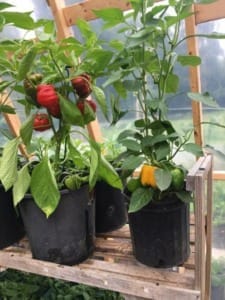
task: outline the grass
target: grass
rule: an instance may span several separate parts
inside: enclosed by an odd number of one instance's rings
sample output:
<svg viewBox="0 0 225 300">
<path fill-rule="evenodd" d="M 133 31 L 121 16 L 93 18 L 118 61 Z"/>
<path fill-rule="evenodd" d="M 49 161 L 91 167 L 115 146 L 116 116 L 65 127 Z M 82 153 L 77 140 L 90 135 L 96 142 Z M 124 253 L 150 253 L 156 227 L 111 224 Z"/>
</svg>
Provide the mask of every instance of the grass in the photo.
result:
<svg viewBox="0 0 225 300">
<path fill-rule="evenodd" d="M 33 274 L 26 273 L 8 269 L 0 274 L 0 300 L 125 300 L 119 293 L 88 286 L 51 278 Z"/>
</svg>

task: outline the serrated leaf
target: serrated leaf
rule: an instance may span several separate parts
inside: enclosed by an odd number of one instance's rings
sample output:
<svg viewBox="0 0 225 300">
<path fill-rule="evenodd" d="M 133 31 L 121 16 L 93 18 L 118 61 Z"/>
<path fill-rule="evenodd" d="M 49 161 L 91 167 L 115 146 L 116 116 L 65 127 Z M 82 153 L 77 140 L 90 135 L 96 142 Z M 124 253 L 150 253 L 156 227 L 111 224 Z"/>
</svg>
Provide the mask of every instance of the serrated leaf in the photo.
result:
<svg viewBox="0 0 225 300">
<path fill-rule="evenodd" d="M 60 193 L 58 189 L 56 179 L 55 179 L 53 170 L 49 161 L 46 156 L 41 162 L 34 167 L 31 177 L 31 182 L 30 186 L 32 195 L 37 206 L 45 213 L 46 217 L 48 217 L 54 212 L 58 205 L 60 198 Z"/>
<path fill-rule="evenodd" d="M 18 149 L 20 142 L 19 138 L 13 138 L 15 139 L 9 141 L 4 147 L 1 159 L 0 168 L 0 179 L 5 189 L 8 190 L 12 187 L 17 178 L 17 167 L 18 153 Z"/>
<path fill-rule="evenodd" d="M 156 181 L 157 186 L 161 192 L 167 189 L 170 185 L 172 180 L 172 176 L 169 170 L 166 170 L 158 168 L 159 169 L 156 169 L 154 173 Z"/>
<path fill-rule="evenodd" d="M 31 179 L 28 168 L 28 165 L 25 165 L 23 168 L 18 171 L 18 174 L 17 179 L 13 186 L 13 200 L 14 206 L 18 206 L 17 205 L 24 197 L 29 188 Z"/>
<path fill-rule="evenodd" d="M 128 212 L 131 213 L 133 213 L 138 211 L 145 206 L 152 200 L 153 194 L 153 189 L 149 188 L 139 187 L 133 192 L 131 197 L 130 200 L 129 208 Z"/>
</svg>

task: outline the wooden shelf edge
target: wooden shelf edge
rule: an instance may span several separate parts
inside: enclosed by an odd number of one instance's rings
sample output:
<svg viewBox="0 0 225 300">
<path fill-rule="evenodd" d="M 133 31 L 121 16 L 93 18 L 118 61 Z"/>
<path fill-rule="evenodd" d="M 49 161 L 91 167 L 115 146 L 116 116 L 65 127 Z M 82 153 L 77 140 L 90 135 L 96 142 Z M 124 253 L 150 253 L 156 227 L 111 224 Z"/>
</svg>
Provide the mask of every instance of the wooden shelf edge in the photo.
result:
<svg viewBox="0 0 225 300">
<path fill-rule="evenodd" d="M 74 266 L 66 266 L 44 261 L 33 259 L 28 255 L 25 256 L 20 253 L 16 253 L 9 251 L 5 252 L 0 250 L 0 263 L 1 267 L 5 267 L 27 272 L 55 278 L 88 285 L 120 292 L 123 293 L 148 299 L 162 299 L 166 296 L 167 300 L 173 299 L 193 300 L 200 299 L 200 291 L 196 290 L 188 289 L 184 287 L 180 288 L 174 286 L 170 286 L 156 282 L 152 282 L 131 278 L 122 274 L 104 271 L 95 270 L 87 267 L 87 266 L 81 264 Z"/>
</svg>

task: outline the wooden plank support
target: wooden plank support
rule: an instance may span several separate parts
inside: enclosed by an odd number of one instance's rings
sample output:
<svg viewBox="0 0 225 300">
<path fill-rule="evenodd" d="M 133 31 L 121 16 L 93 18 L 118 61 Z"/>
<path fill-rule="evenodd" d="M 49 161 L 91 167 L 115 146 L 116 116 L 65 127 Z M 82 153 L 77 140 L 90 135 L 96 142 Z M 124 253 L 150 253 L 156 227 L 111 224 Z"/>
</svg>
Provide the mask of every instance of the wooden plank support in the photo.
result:
<svg viewBox="0 0 225 300">
<path fill-rule="evenodd" d="M 186 189 L 194 192 L 195 200 L 194 204 L 195 216 L 195 285 L 196 289 L 200 289 L 202 292 L 201 298 L 205 300 L 210 300 L 210 288 L 211 266 L 211 259 L 212 223 L 212 155 L 208 155 L 200 158 L 188 174 L 187 178 L 187 182 Z"/>
<path fill-rule="evenodd" d="M 13 114 L 3 113 L 3 115 L 8 126 L 11 132 L 14 137 L 18 137 L 20 136 L 20 132 L 21 122 L 19 117 L 17 114 Z M 8 105 L 12 107 L 14 107 L 13 103 L 11 99 L 8 94 L 4 93 L 1 93 L 0 96 L 0 103 L 3 103 Z M 20 152 L 24 157 L 28 158 L 29 156 L 24 145 L 20 144 L 19 147 Z"/>
<path fill-rule="evenodd" d="M 212 155 L 206 155 L 198 160 L 188 174 L 187 179 L 187 188 L 195 193 L 195 216 L 190 216 L 190 245 L 191 253 L 189 259 L 181 266 L 177 266 L 167 269 L 150 268 L 138 262 L 133 255 L 129 228 L 128 224 L 118 230 L 105 234 L 98 235 L 95 242 L 95 251 L 91 257 L 78 265 L 70 266 L 66 266 L 34 259 L 32 257 L 28 241 L 27 239 L 23 239 L 17 244 L 0 251 L 0 265 L 4 268 L 10 268 L 32 273 L 89 285 L 116 291 L 134 297 L 138 297 L 146 299 L 187 300 L 197 299 L 202 300 L 210 300 L 210 294 L 211 252 L 211 226 L 212 182 Z"/>
<path fill-rule="evenodd" d="M 195 142 L 199 145 L 203 145 L 203 135 L 201 123 L 202 123 L 202 105 L 201 103 L 196 101 L 192 101 L 192 112 L 193 118 L 194 134 Z M 190 67 L 189 67 L 190 89 L 193 92 L 201 92 L 200 68 L 199 66 L 192 66 Z M 192 36 L 196 34 L 196 30 L 195 15 L 193 14 L 185 20 L 185 24 L 186 34 L 188 36 Z M 192 37 L 187 39 L 188 54 L 190 55 L 199 56 L 198 49 L 197 37 Z M 193 4 L 192 7 L 191 12 L 195 12 L 194 8 L 195 8 Z"/>
<path fill-rule="evenodd" d="M 206 22 L 213 20 L 217 20 L 220 19 L 225 18 L 225 1 L 223 0 L 217 0 L 217 1 L 207 4 L 195 4 L 196 18 L 196 24 L 198 24 Z"/>
<path fill-rule="evenodd" d="M 32 273 L 89 285 L 116 291 L 135 297 L 141 297 L 145 299 L 189 300 L 196 299 L 200 299 L 200 291 L 194 288 L 194 251 L 191 255 L 190 261 L 177 268 L 164 269 L 150 268 L 138 262 L 134 257 L 132 253 L 132 249 L 128 225 L 126 225 L 122 228 L 109 234 L 102 234 L 96 238 L 96 248 L 93 255 L 82 263 L 74 266 L 65 266 L 33 259 L 29 247 L 29 242 L 25 239 L 21 240 L 18 244 L 4 249 L 0 251 L 0 265 L 4 267 Z M 195 227 L 192 223 L 190 227 Z M 193 246 L 191 246 L 193 252 Z"/>
<path fill-rule="evenodd" d="M 127 10 L 131 7 L 129 1 L 123 0 L 110 0 L 106 1 L 98 0 L 88 0 L 83 2 L 82 2 L 71 5 L 63 8 L 63 11 L 65 18 L 67 26 L 71 26 L 75 24 L 76 24 L 76 20 L 81 18 L 86 20 L 89 21 L 96 19 L 96 15 L 94 14 L 93 10 L 97 10 L 107 8 L 119 8 L 123 10 Z"/>
</svg>

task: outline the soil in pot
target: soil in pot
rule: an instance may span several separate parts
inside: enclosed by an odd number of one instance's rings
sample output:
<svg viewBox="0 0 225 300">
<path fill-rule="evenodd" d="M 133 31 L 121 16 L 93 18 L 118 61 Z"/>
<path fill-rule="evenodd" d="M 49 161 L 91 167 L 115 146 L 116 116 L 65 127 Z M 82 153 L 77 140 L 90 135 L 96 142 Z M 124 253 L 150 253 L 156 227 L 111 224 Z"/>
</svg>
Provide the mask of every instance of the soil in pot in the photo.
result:
<svg viewBox="0 0 225 300">
<path fill-rule="evenodd" d="M 15 209 L 13 205 L 12 193 L 11 190 L 10 190 L 6 192 L 3 187 L 4 186 L 0 185 L 0 249 L 1 249 L 10 245 L 17 242 L 25 235 L 24 228 L 22 221 L 18 213 Z"/>
<path fill-rule="evenodd" d="M 96 233 L 104 233 L 112 231 L 120 228 L 127 223 L 127 211 L 125 198 L 123 194 L 120 190 L 113 187 L 102 181 L 98 181 L 95 188 L 96 212 Z"/>
<path fill-rule="evenodd" d="M 138 261 L 148 266 L 166 268 L 183 264 L 187 259 L 190 253 L 189 242 L 189 205 L 182 202 L 176 198 L 172 201 L 162 201 L 158 203 L 154 203 L 152 202 L 137 212 L 133 213 L 129 213 L 129 222 L 134 255 Z"/>
<path fill-rule="evenodd" d="M 71 265 L 79 263 L 90 256 L 94 249 L 95 226 L 94 221 L 94 203 L 90 196 L 88 189 L 88 186 L 84 185 L 79 190 L 73 191 L 66 190 L 61 192 L 61 199 L 59 204 L 54 213 L 48 219 L 44 214 L 37 206 L 33 200 L 31 195 L 27 195 L 20 205 L 20 209 L 26 231 L 30 245 L 33 258 L 67 265 Z"/>
</svg>

